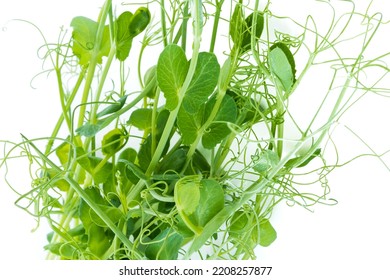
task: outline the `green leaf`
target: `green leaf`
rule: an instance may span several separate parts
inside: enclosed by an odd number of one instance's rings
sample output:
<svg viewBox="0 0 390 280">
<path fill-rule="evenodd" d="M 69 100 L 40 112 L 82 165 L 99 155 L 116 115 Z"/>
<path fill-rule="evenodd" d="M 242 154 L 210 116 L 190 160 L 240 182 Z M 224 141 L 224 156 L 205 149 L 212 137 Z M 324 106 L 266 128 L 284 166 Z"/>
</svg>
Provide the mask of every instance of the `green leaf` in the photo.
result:
<svg viewBox="0 0 390 280">
<path fill-rule="evenodd" d="M 109 162 L 107 162 L 102 166 L 98 169 L 96 171 L 96 167 L 101 163 L 102 159 L 98 157 L 88 156 L 88 160 L 90 161 L 91 169 L 90 173 L 92 176 L 95 184 L 99 184 L 104 183 L 108 180 L 113 176 L 113 171 L 112 173 L 113 168 L 113 164 Z"/>
<path fill-rule="evenodd" d="M 91 58 L 94 53 L 95 42 L 98 28 L 98 23 L 90 19 L 85 17 L 80 16 L 74 18 L 71 22 L 71 26 L 73 29 L 72 36 L 73 40 L 73 44 L 72 48 L 73 52 L 79 59 L 79 64 L 84 65 L 88 64 Z M 100 42 L 100 47 L 96 57 L 97 63 L 102 64 L 102 56 L 108 56 L 110 49 L 110 38 L 108 26 L 105 26 L 103 33 L 102 42 Z"/>
<path fill-rule="evenodd" d="M 125 167 L 130 170 L 137 178 L 147 181 L 148 179 L 147 177 L 141 169 L 141 168 L 132 162 L 124 159 L 121 159 L 117 162 L 122 163 L 123 163 L 127 166 Z"/>
<path fill-rule="evenodd" d="M 153 110 L 148 108 L 141 108 L 132 112 L 132 113 L 127 123 L 127 124 L 132 125 L 142 130 L 146 130 L 150 128 L 151 128 L 152 120 Z"/>
<path fill-rule="evenodd" d="M 112 155 L 119 151 L 123 146 L 125 141 L 125 137 L 124 133 L 121 129 L 117 128 L 114 128 L 114 129 L 105 134 L 103 137 L 101 147 L 102 145 L 102 153 L 105 155 Z"/>
<path fill-rule="evenodd" d="M 49 168 L 44 171 L 46 171 L 46 175 L 49 179 L 53 180 L 49 183 L 53 186 L 54 186 L 58 187 L 61 191 L 68 191 L 70 187 L 69 183 L 64 179 L 61 179 L 62 176 L 58 170 L 53 168 Z"/>
<path fill-rule="evenodd" d="M 85 229 L 88 229 L 93 222 L 90 214 L 91 208 L 84 200 L 81 200 L 79 206 L 79 217 L 83 224 Z M 98 188 L 96 187 L 89 187 L 84 190 L 84 191 L 87 196 L 89 196 L 93 202 L 100 205 L 104 205 L 106 202 L 102 197 Z"/>
<path fill-rule="evenodd" d="M 175 191 L 174 195 L 176 206 L 179 212 L 186 216 L 191 215 L 197 208 L 200 202 L 200 176 L 196 175 L 192 176 L 188 176 L 184 177 L 177 182 L 175 186 Z"/>
<path fill-rule="evenodd" d="M 139 180 L 139 179 L 131 170 L 127 168 L 126 164 L 122 161 L 129 161 L 133 163 L 135 162 L 137 156 L 137 152 L 132 148 L 125 148 L 120 154 L 118 159 L 117 168 L 126 179 L 134 184 L 136 184 Z M 129 188 L 128 184 L 124 184 L 120 187 L 122 187 L 122 192 L 126 195 L 129 190 Z"/>
<path fill-rule="evenodd" d="M 71 146 L 68 142 L 64 142 L 60 144 L 55 151 L 55 152 L 61 163 L 64 167 L 68 162 L 69 158 L 69 154 L 71 150 Z"/>
<path fill-rule="evenodd" d="M 184 177 L 177 182 L 175 186 L 175 191 L 174 195 L 176 207 L 181 218 L 187 227 L 197 235 L 201 234 L 204 226 L 220 211 L 224 208 L 224 193 L 222 187 L 217 181 L 210 179 L 205 179 L 201 180 L 201 177 L 197 175 L 193 175 Z"/>
<path fill-rule="evenodd" d="M 200 106 L 201 106 L 207 101 L 209 97 L 213 92 L 218 82 L 219 75 L 220 71 L 220 67 L 217 59 L 215 54 L 206 52 L 201 52 L 198 57 L 197 64 L 195 70 L 194 75 L 186 92 L 184 97 L 182 106 L 188 113 L 193 114 L 197 112 Z"/>
<path fill-rule="evenodd" d="M 49 195 L 48 195 L 42 200 L 43 204 L 45 207 L 47 206 L 51 208 L 63 209 L 63 205 L 61 200 L 58 199 L 60 198 L 55 198 Z M 64 181 L 66 182 L 65 179 Z"/>
<path fill-rule="evenodd" d="M 87 123 L 83 125 L 76 129 L 76 133 L 79 135 L 87 137 L 92 137 L 94 136 L 103 128 L 101 124 L 103 123 L 102 121 L 98 121 L 96 124 Z"/>
<path fill-rule="evenodd" d="M 183 237 L 179 234 L 170 228 L 166 228 L 166 229 L 156 236 L 150 244 L 146 247 L 145 254 L 147 258 L 154 260 L 176 260 L 178 257 L 178 253 L 183 241 Z"/>
<path fill-rule="evenodd" d="M 127 95 L 124 96 L 123 96 L 115 103 L 110 105 L 97 114 L 97 117 L 100 118 L 100 117 L 114 113 L 121 109 L 124 105 L 126 101 L 127 97 Z"/>
<path fill-rule="evenodd" d="M 193 114 L 188 113 L 182 106 L 179 110 L 177 118 L 177 124 L 181 133 L 183 144 L 184 145 L 189 145 L 193 143 L 196 139 L 198 135 L 198 133 L 203 124 L 204 111 L 205 107 L 204 105 L 199 105 L 197 113 Z"/>
<path fill-rule="evenodd" d="M 315 150 L 311 156 L 306 159 L 306 160 L 297 166 L 296 166 L 298 162 L 300 162 L 303 158 L 305 156 L 302 156 L 294 158 L 291 159 L 286 162 L 285 167 L 289 169 L 294 168 L 299 168 L 304 167 L 310 163 L 315 157 L 319 156 L 321 152 L 321 148 L 319 148 Z"/>
<path fill-rule="evenodd" d="M 85 234 L 85 229 L 83 225 L 81 224 L 80 224 L 76 226 L 75 227 L 68 230 L 67 233 L 68 234 L 73 237 L 83 235 Z"/>
<path fill-rule="evenodd" d="M 156 169 L 157 174 L 162 174 L 168 171 L 174 171 L 180 173 L 186 161 L 188 149 L 188 147 L 179 147 L 179 148 L 171 153 L 167 154 L 162 160 Z"/>
<path fill-rule="evenodd" d="M 111 220 L 113 223 L 117 223 L 123 216 L 123 213 L 117 208 L 112 206 L 99 204 L 100 209 L 102 209 L 107 215 Z M 108 226 L 106 224 L 91 208 L 89 213 L 92 223 L 100 227 L 105 228 Z"/>
<path fill-rule="evenodd" d="M 217 181 L 210 179 L 202 179 L 199 190 L 200 192 L 199 202 L 194 213 L 189 218 L 198 226 L 203 227 L 220 211 L 224 208 L 224 192 L 221 186 Z"/>
<path fill-rule="evenodd" d="M 263 30 L 264 22 L 264 18 L 262 14 L 258 12 L 254 12 L 249 15 L 245 20 L 245 29 L 243 33 L 242 37 L 241 49 L 244 51 L 251 49 L 251 44 L 252 36 L 255 36 L 255 44 L 260 38 Z M 254 25 L 256 25 L 256 29 L 254 31 Z"/>
<path fill-rule="evenodd" d="M 152 136 L 153 135 L 149 134 L 146 139 L 141 145 L 138 155 L 138 162 L 142 170 L 146 171 L 148 167 L 152 157 Z M 164 109 L 158 113 L 157 120 L 156 134 L 155 137 L 157 143 L 160 139 L 166 124 L 167 120 L 169 116 L 169 111 Z M 169 141 L 167 141 L 162 154 L 161 156 L 165 155 L 169 147 Z"/>
<path fill-rule="evenodd" d="M 185 239 L 190 238 L 194 236 L 194 232 L 190 229 L 188 228 L 186 224 L 183 220 L 180 215 L 175 216 L 176 220 L 175 228 L 180 235 Z"/>
<path fill-rule="evenodd" d="M 141 145 L 138 154 L 138 163 L 142 170 L 145 171 L 146 171 L 151 161 L 152 157 L 152 137 L 150 133 L 145 140 Z"/>
<path fill-rule="evenodd" d="M 87 172 L 93 177 L 95 185 L 96 184 L 98 184 L 106 182 L 112 176 L 113 164 L 108 162 L 101 166 L 96 171 L 95 168 L 101 163 L 102 159 L 98 157 L 88 156 L 85 152 L 82 147 L 77 147 L 76 150 L 77 158 L 76 160 L 79 165 Z"/>
<path fill-rule="evenodd" d="M 129 56 L 130 48 L 131 50 L 132 41 L 132 37 L 130 33 L 129 28 L 133 15 L 130 11 L 125 11 L 117 18 L 116 23 L 116 56 L 118 60 L 123 61 Z"/>
<path fill-rule="evenodd" d="M 106 233 L 106 229 L 93 224 L 89 227 L 88 234 L 88 245 L 89 249 L 93 254 L 99 258 L 101 258 L 111 245 L 111 241 L 109 237 L 108 237 Z"/>
<path fill-rule="evenodd" d="M 268 57 L 269 64 L 271 73 L 276 77 L 282 86 L 283 90 L 286 92 L 290 92 L 291 89 L 296 80 L 295 75 L 296 74 L 295 63 L 293 56 L 286 44 L 279 42 L 271 46 Z"/>
<path fill-rule="evenodd" d="M 247 214 L 243 211 L 239 211 L 235 212 L 230 221 L 229 232 L 229 236 L 233 237 L 232 238 L 241 240 L 243 235 L 247 233 L 249 229 L 250 221 L 249 223 L 250 220 Z"/>
<path fill-rule="evenodd" d="M 146 28 L 149 23 L 151 19 L 151 15 L 148 9 L 144 7 L 141 7 L 137 9 L 137 10 L 134 14 L 129 25 L 129 32 L 131 37 L 133 38 L 139 34 Z"/>
<path fill-rule="evenodd" d="M 263 150 L 259 155 L 258 150 L 255 155 L 252 156 L 252 161 L 253 161 L 255 165 L 253 167 L 254 170 L 259 173 L 264 174 L 270 170 L 278 164 L 279 160 L 277 153 L 271 150 Z"/>
<path fill-rule="evenodd" d="M 157 67 L 156 65 L 155 65 L 151 67 L 145 72 L 144 79 L 144 85 L 145 85 L 144 89 L 150 88 L 151 89 L 147 91 L 146 96 L 150 98 L 154 98 L 156 93 L 157 87 L 156 71 Z"/>
<path fill-rule="evenodd" d="M 79 165 L 86 171 L 90 173 L 92 172 L 92 168 L 90 160 L 88 156 L 82 147 L 76 147 L 76 156 L 77 156 L 76 160 Z"/>
<path fill-rule="evenodd" d="M 195 171 L 195 172 L 197 171 L 205 175 L 207 175 L 210 171 L 210 165 L 206 158 L 203 155 L 199 150 L 195 150 L 195 152 L 192 158 L 191 165 L 191 169 L 192 167 Z"/>
<path fill-rule="evenodd" d="M 227 125 L 228 122 L 233 123 L 236 121 L 237 115 L 237 107 L 235 102 L 231 96 L 225 95 L 221 103 L 220 107 L 216 116 L 214 120 L 206 130 L 202 138 L 202 142 L 203 146 L 207 149 L 212 149 L 224 139 L 231 131 Z M 212 99 L 207 103 L 205 111 L 205 119 L 209 116 L 215 104 L 215 99 Z"/>
<path fill-rule="evenodd" d="M 244 16 L 242 8 L 242 4 L 237 3 L 236 5 L 230 21 L 229 29 L 229 33 L 231 37 L 234 44 L 238 46 L 241 46 L 242 39 L 242 35 L 244 28 L 245 21 L 244 20 Z"/>
<path fill-rule="evenodd" d="M 260 233 L 259 231 L 260 237 L 260 242 L 259 244 L 264 247 L 266 247 L 273 243 L 276 239 L 277 238 L 277 234 L 275 230 L 268 219 L 263 218 L 260 223 L 259 228 L 260 226 Z"/>
<path fill-rule="evenodd" d="M 156 72 L 158 84 L 160 88 L 163 92 L 166 99 L 166 108 L 171 111 L 177 107 L 178 103 L 178 95 L 179 91 L 183 84 L 187 74 L 189 66 L 186 56 L 182 48 L 176 45 L 172 44 L 164 48 L 163 52 L 160 54 L 157 65 L 157 70 Z"/>
</svg>

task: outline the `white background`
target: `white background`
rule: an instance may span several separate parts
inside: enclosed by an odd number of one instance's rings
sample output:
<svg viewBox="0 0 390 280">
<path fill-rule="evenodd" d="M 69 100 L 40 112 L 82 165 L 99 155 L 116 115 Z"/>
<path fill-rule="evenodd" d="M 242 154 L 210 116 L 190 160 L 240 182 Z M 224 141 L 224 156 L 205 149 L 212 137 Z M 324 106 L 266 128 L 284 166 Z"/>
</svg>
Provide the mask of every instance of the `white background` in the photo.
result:
<svg viewBox="0 0 390 280">
<path fill-rule="evenodd" d="M 319 205 L 314 208 L 314 214 L 299 207 L 289 207 L 283 204 L 278 207 L 272 220 L 278 234 L 277 240 L 269 247 L 259 249 L 257 264 L 265 264 L 274 267 L 274 276 L 267 279 L 336 279 L 390 279 L 390 273 L 387 268 L 390 262 L 390 202 L 390 174 L 378 160 L 373 158 L 362 158 L 332 173 L 328 179 L 332 189 L 331 197 L 338 199 L 338 205 L 329 207 Z M 0 5 L 0 76 L 0 139 L 18 141 L 20 132 L 31 138 L 48 135 L 58 116 L 59 106 L 54 83 L 41 77 L 34 82 L 35 90 L 30 87 L 31 78 L 41 70 L 41 62 L 37 59 L 36 50 L 42 43 L 41 38 L 35 29 L 24 23 L 7 21 L 16 18 L 25 19 L 37 24 L 49 39 L 55 40 L 61 25 L 66 28 L 73 17 L 79 15 L 96 18 L 99 10 L 99 1 L 86 0 L 50 1 L 38 0 L 34 1 L 21 0 L 17 1 L 2 1 Z M 36 233 L 30 231 L 37 225 L 33 218 L 14 206 L 14 202 L 17 197 L 7 186 L 3 180 L 5 170 L 0 170 L 0 267 L 22 272 L 40 277 L 50 272 L 51 264 L 39 265 L 41 267 L 46 266 L 47 270 L 34 271 L 35 262 L 46 258 L 42 248 L 47 230 L 44 224 Z M 386 98 L 372 95 L 366 97 L 343 118 L 339 129 L 335 135 L 338 147 L 345 157 L 370 152 L 344 129 L 343 125 L 349 126 L 380 154 L 390 148 L 390 134 L 389 130 L 390 110 L 390 101 Z M 275 0 L 272 11 L 278 14 L 300 17 L 302 13 L 322 13 L 312 0 L 287 1 Z M 379 31 L 376 51 L 390 51 L 386 41 L 390 34 L 388 26 Z M 385 19 L 390 20 L 390 4 L 384 0 L 375 0 L 371 11 L 382 11 Z M 27 190 L 30 178 L 22 172 L 15 172 L 9 175 L 18 186 L 24 186 Z M 322 81 L 319 75 L 310 81 L 313 89 Z M 357 1 L 362 7 L 366 7 L 369 1 Z M 383 159 L 390 165 L 389 155 Z M 99 279 L 100 273 L 96 272 L 95 279 Z M 25 167 L 21 162 L 16 166 Z M 219 266 L 225 263 L 217 262 Z"/>
</svg>

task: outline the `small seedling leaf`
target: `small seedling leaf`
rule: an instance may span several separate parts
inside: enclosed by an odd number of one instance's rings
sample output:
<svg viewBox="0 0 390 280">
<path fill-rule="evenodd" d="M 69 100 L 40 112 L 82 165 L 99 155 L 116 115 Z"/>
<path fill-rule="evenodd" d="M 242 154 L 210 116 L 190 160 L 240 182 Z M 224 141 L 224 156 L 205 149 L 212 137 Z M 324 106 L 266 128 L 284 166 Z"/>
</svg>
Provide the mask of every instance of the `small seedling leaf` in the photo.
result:
<svg viewBox="0 0 390 280">
<path fill-rule="evenodd" d="M 72 260 L 77 258 L 77 249 L 69 243 L 62 243 L 59 247 L 59 256 L 60 254 L 63 258 Z"/>
<path fill-rule="evenodd" d="M 98 168 L 96 168 L 102 161 L 102 159 L 98 157 L 88 156 L 88 159 L 90 163 L 91 168 L 91 172 L 90 173 L 92 176 L 95 184 L 99 184 L 104 183 L 108 180 L 112 178 L 113 174 L 113 164 L 109 162 L 107 162 Z"/>
<path fill-rule="evenodd" d="M 183 219 L 183 214 L 186 218 L 193 213 L 197 208 L 200 202 L 200 177 L 196 175 L 184 177 L 177 182 L 175 188 L 175 192 L 174 194 L 176 206 Z"/>
<path fill-rule="evenodd" d="M 112 155 L 119 151 L 123 146 L 125 141 L 125 137 L 124 133 L 121 129 L 117 128 L 114 128 L 114 129 L 105 134 L 103 137 L 101 147 L 102 145 L 102 153 L 105 155 Z"/>
<path fill-rule="evenodd" d="M 65 166 L 68 162 L 69 158 L 69 154 L 71 150 L 71 145 L 67 142 L 63 142 L 61 145 L 60 144 L 56 150 L 56 154 L 60 161 L 63 166 Z"/>
<path fill-rule="evenodd" d="M 71 26 L 73 29 L 72 35 L 73 41 L 72 49 L 74 54 L 79 58 L 79 65 L 85 65 L 89 63 L 95 51 L 96 38 L 98 27 L 98 23 L 88 18 L 82 16 L 74 17 L 71 22 Z M 100 47 L 96 56 L 97 63 L 102 64 L 102 56 L 108 56 L 110 49 L 110 38 L 108 26 L 105 26 L 103 33 L 102 42 L 100 42 Z"/>
<path fill-rule="evenodd" d="M 168 171 L 174 171 L 180 173 L 186 161 L 188 149 L 188 147 L 181 147 L 171 153 L 166 155 L 156 169 L 159 174 L 162 174 Z"/>
<path fill-rule="evenodd" d="M 101 227 L 94 224 L 93 224 L 89 227 L 88 232 L 88 247 L 89 249 L 96 257 L 101 258 L 111 245 L 110 239 L 108 237 L 106 233 L 106 229 Z"/>
<path fill-rule="evenodd" d="M 127 97 L 127 95 L 121 97 L 118 101 L 108 106 L 96 115 L 99 118 L 103 116 L 111 114 L 116 112 L 121 109 L 124 105 L 126 101 Z"/>
<path fill-rule="evenodd" d="M 159 57 L 157 65 L 157 71 L 156 73 L 157 77 L 158 85 L 163 92 L 166 99 L 166 103 L 165 107 L 171 111 L 177 107 L 178 103 L 178 95 L 179 91 L 183 84 L 187 74 L 189 65 L 185 54 L 182 48 L 176 45 L 172 44 L 164 48 L 162 52 Z"/>
<path fill-rule="evenodd" d="M 199 191 L 200 195 L 198 204 L 196 208 L 194 213 L 189 217 L 193 222 L 197 226 L 202 228 L 220 211 L 224 208 L 224 192 L 221 186 L 217 181 L 210 179 L 205 179 L 201 181 Z"/>
<path fill-rule="evenodd" d="M 254 163 L 253 169 L 257 172 L 261 174 L 265 174 L 266 172 L 270 170 L 278 164 L 279 160 L 277 153 L 271 150 L 264 150 L 259 154 L 255 154 L 255 155 L 251 157 Z"/>
<path fill-rule="evenodd" d="M 245 23 L 244 18 L 244 16 L 242 8 L 242 4 L 236 4 L 236 5 L 230 21 L 229 29 L 229 33 L 234 44 L 238 46 L 240 46 L 242 41 L 242 35 L 244 28 L 243 28 Z"/>
<path fill-rule="evenodd" d="M 156 236 L 150 244 L 146 247 L 145 254 L 149 259 L 156 260 L 176 260 L 178 257 L 178 253 L 183 241 L 183 237 L 179 234 L 170 228 L 165 228 L 161 233 Z"/>
<path fill-rule="evenodd" d="M 255 36 L 255 44 L 260 38 L 263 30 L 264 22 L 264 18 L 262 14 L 258 12 L 254 13 L 251 13 L 245 20 L 245 28 L 242 37 L 241 49 L 244 51 L 251 49 L 251 44 L 252 36 Z M 254 30 L 254 26 L 255 24 L 255 28 Z"/>
<path fill-rule="evenodd" d="M 195 114 L 203 104 L 207 101 L 209 97 L 213 92 L 217 84 L 219 76 L 220 71 L 220 67 L 217 59 L 215 54 L 206 52 L 200 52 L 198 57 L 197 64 L 195 70 L 194 75 L 186 92 L 184 97 L 182 106 L 187 112 L 191 114 Z"/>
<path fill-rule="evenodd" d="M 185 110 L 182 106 L 179 110 L 179 112 L 177 118 L 177 124 L 182 135 L 182 140 L 184 145 L 189 145 L 193 143 L 196 139 L 198 135 L 198 133 L 203 124 L 204 108 L 206 107 L 203 105 L 199 105 L 197 113 L 193 114 L 191 114 Z"/>
<path fill-rule="evenodd" d="M 316 149 L 310 157 L 309 157 L 303 162 L 297 166 L 296 166 L 298 162 L 300 162 L 303 158 L 303 156 L 298 157 L 294 158 L 291 159 L 286 162 L 285 167 L 289 169 L 296 167 L 297 168 L 305 167 L 307 165 L 316 157 L 320 155 L 321 151 L 321 148 L 317 148 L 319 149 Z"/>
<path fill-rule="evenodd" d="M 101 203 L 99 206 L 107 215 L 111 220 L 112 222 L 117 223 L 123 216 L 122 212 L 117 208 L 112 206 L 105 205 L 101 205 Z M 100 227 L 106 228 L 107 226 L 105 222 L 91 209 L 90 210 L 90 216 L 92 223 Z"/>
<path fill-rule="evenodd" d="M 147 91 L 146 96 L 150 98 L 154 98 L 156 93 L 157 88 L 157 84 L 156 73 L 157 65 L 153 66 L 147 70 L 144 76 L 144 85 L 145 85 L 144 89 L 150 88 L 148 89 L 151 89 Z"/>
<path fill-rule="evenodd" d="M 141 109 L 134 110 L 131 115 L 127 123 L 127 124 L 132 125 L 142 130 L 146 130 L 150 128 L 152 123 L 152 120 L 153 110 L 148 108 L 139 108 Z"/>
<path fill-rule="evenodd" d="M 98 121 L 96 124 L 87 123 L 83 125 L 76 129 L 76 133 L 79 135 L 87 137 L 92 137 L 96 135 L 103 127 L 101 126 L 101 122 Z"/>
<path fill-rule="evenodd" d="M 296 80 L 295 75 L 296 74 L 295 63 L 293 56 L 286 44 L 279 42 L 271 46 L 268 58 L 270 69 L 273 74 L 277 79 L 280 83 L 282 87 L 285 92 L 290 92 L 291 89 Z"/>
<path fill-rule="evenodd" d="M 241 239 L 243 234 L 245 234 L 248 230 L 248 225 L 250 225 L 248 215 L 243 211 L 237 211 L 233 216 L 230 223 L 229 230 L 229 235 L 233 238 L 237 239 Z"/>
<path fill-rule="evenodd" d="M 149 23 L 151 19 L 151 15 L 149 10 L 148 9 L 144 7 L 139 7 L 131 19 L 128 29 L 129 29 L 129 33 L 131 37 L 132 38 L 133 38 L 139 34 L 146 28 Z"/>
<path fill-rule="evenodd" d="M 121 175 L 125 177 L 126 179 L 134 184 L 136 184 L 139 180 L 139 178 L 128 168 L 127 167 L 125 162 L 129 161 L 133 163 L 135 162 L 137 156 L 137 152 L 132 148 L 126 148 L 120 153 L 116 167 L 120 171 Z M 130 186 L 127 184 L 122 184 L 122 191 L 123 193 L 127 193 L 129 189 Z"/>
<path fill-rule="evenodd" d="M 260 223 L 259 228 L 260 226 L 260 242 L 259 244 L 264 247 L 266 247 L 273 243 L 276 239 L 277 238 L 277 234 L 275 230 L 271 224 L 269 220 L 264 218 Z"/>
<path fill-rule="evenodd" d="M 124 159 L 120 159 L 118 162 L 120 163 L 121 162 L 125 164 L 127 169 L 131 171 L 131 173 L 135 175 L 138 178 L 146 181 L 148 179 L 147 177 L 141 169 L 141 168 L 134 163 L 130 161 Z"/>
<path fill-rule="evenodd" d="M 226 136 L 230 134 L 231 130 L 227 125 L 227 123 L 235 123 L 237 116 L 237 107 L 235 102 L 231 96 L 225 95 L 221 103 L 220 107 L 216 116 L 214 120 L 206 130 L 202 138 L 202 142 L 203 146 L 207 149 L 212 149 L 223 140 Z M 215 104 L 215 99 L 213 99 L 208 102 L 206 106 L 204 118 L 207 118 L 210 114 Z"/>
<path fill-rule="evenodd" d="M 117 18 L 116 23 L 116 56 L 118 60 L 123 61 L 129 56 L 129 53 L 131 48 L 132 42 L 132 38 L 130 34 L 129 28 L 133 15 L 130 11 L 125 11 Z"/>
<path fill-rule="evenodd" d="M 88 229 L 91 224 L 93 224 L 90 214 L 91 207 L 83 200 L 81 200 L 79 206 L 78 210 L 78 215 L 83 224 L 85 229 Z M 102 205 L 104 205 L 106 202 L 102 197 L 98 188 L 96 187 L 89 187 L 84 190 L 84 191 L 87 196 L 93 201 L 97 204 Z"/>
</svg>

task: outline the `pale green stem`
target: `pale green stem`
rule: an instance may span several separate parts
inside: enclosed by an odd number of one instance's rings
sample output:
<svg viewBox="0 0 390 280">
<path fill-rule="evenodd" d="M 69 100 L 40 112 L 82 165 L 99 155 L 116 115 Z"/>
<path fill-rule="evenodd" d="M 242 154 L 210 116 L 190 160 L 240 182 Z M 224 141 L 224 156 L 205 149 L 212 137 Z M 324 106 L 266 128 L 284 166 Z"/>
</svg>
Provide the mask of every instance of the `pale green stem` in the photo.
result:
<svg viewBox="0 0 390 280">
<path fill-rule="evenodd" d="M 87 76 L 83 93 L 82 97 L 81 104 L 83 104 L 80 108 L 80 112 L 78 121 L 77 126 L 80 127 L 83 125 L 86 111 L 86 104 L 88 100 L 89 96 L 89 91 L 90 93 L 92 83 L 94 79 L 95 70 L 97 65 L 98 57 L 100 51 L 101 43 L 103 36 L 105 26 L 105 22 L 110 9 L 111 9 L 111 0 L 107 0 L 104 5 L 101 11 L 99 18 L 99 22 L 93 49 L 92 51 L 90 60 L 87 72 Z"/>
<path fill-rule="evenodd" d="M 103 87 L 106 79 L 113 60 L 115 56 L 116 52 L 116 46 L 114 42 L 113 42 L 108 56 L 107 61 L 103 70 L 102 73 L 101 79 L 100 79 L 95 98 L 94 106 L 93 107 L 90 118 L 90 123 L 94 124 L 95 122 L 96 124 L 96 116 L 99 105 L 99 102 Z"/>
</svg>

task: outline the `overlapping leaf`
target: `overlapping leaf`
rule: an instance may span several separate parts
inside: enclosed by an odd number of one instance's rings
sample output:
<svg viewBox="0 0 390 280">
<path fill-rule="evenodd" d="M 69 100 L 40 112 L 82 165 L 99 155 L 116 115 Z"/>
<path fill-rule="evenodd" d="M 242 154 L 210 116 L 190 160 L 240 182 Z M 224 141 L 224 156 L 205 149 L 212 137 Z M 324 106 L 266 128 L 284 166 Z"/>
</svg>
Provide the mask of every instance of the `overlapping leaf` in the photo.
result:
<svg viewBox="0 0 390 280">
<path fill-rule="evenodd" d="M 195 114 L 203 104 L 207 101 L 209 97 L 213 92 L 217 84 L 219 76 L 220 71 L 220 67 L 217 59 L 215 54 L 206 52 L 200 52 L 198 58 L 197 63 L 194 75 L 188 88 L 185 94 L 183 101 L 183 108 L 190 114 Z"/>
<path fill-rule="evenodd" d="M 160 55 L 158 60 L 156 73 L 157 77 L 158 85 L 164 94 L 166 99 L 166 103 L 165 107 L 171 111 L 177 107 L 178 103 L 178 95 L 186 77 L 188 71 L 189 63 L 184 52 L 182 48 L 176 45 L 172 44 L 164 48 L 164 49 Z"/>
<path fill-rule="evenodd" d="M 224 208 L 224 193 L 222 187 L 217 181 L 210 179 L 202 179 L 198 176 L 194 175 L 192 176 L 188 176 L 181 179 L 176 183 L 175 190 L 175 203 L 182 220 L 187 227 L 196 234 L 200 234 L 204 226 L 220 211 Z"/>
<path fill-rule="evenodd" d="M 294 57 L 288 47 L 282 42 L 278 42 L 271 46 L 270 51 L 268 57 L 269 64 L 271 72 L 275 75 L 282 87 L 285 92 L 290 92 L 291 89 L 296 80 L 295 75 L 296 74 L 295 63 Z"/>
<path fill-rule="evenodd" d="M 221 103 L 220 107 L 216 116 L 213 122 L 206 130 L 202 138 L 202 143 L 205 148 L 210 149 L 214 148 L 218 144 L 228 135 L 229 135 L 231 131 L 227 124 L 228 123 L 235 123 L 237 116 L 237 107 L 232 97 L 225 95 Z M 209 116 L 215 104 L 215 100 L 213 99 L 207 103 L 205 111 L 205 117 Z"/>
<path fill-rule="evenodd" d="M 98 27 L 98 23 L 88 18 L 81 16 L 73 18 L 71 25 L 73 29 L 72 36 L 73 40 L 73 44 L 72 48 L 73 52 L 79 59 L 79 64 L 84 65 L 88 64 L 93 54 L 96 42 L 96 38 Z M 99 50 L 96 58 L 98 63 L 102 63 L 102 57 L 107 56 L 110 50 L 110 39 L 108 26 L 105 26 L 103 33 L 102 42 L 101 40 Z"/>
</svg>

